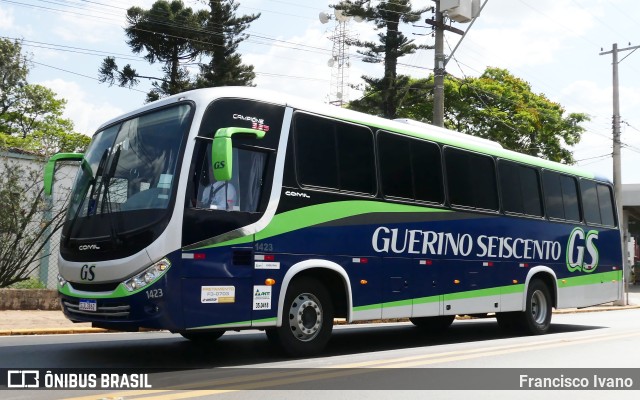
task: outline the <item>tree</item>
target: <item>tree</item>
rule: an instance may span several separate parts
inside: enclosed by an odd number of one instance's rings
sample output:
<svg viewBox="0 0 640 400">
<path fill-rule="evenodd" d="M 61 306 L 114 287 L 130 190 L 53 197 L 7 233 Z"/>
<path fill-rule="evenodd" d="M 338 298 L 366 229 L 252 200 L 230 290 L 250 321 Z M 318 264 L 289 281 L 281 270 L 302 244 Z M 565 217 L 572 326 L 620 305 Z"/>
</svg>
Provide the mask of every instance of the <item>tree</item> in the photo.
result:
<svg viewBox="0 0 640 400">
<path fill-rule="evenodd" d="M 209 13 L 203 10 L 195 12 L 190 8 L 186 8 L 181 0 L 174 0 L 170 2 L 165 0 L 157 0 L 148 11 L 138 7 L 132 7 L 127 10 L 127 26 L 125 30 L 128 39 L 127 43 L 135 54 L 145 53 L 144 59 L 150 63 L 161 62 L 164 75 L 160 77 L 146 76 L 138 74 L 136 70 L 128 64 L 120 71 L 113 57 L 107 57 L 103 62 L 99 71 L 99 80 L 113 85 L 116 81 L 120 87 L 133 87 L 139 83 L 139 78 L 150 79 L 153 87 L 147 95 L 147 102 L 156 100 L 162 97 L 179 93 L 191 89 L 192 85 L 188 71 L 183 64 L 195 61 L 202 52 L 201 45 L 196 44 L 202 37 L 202 32 Z"/>
<path fill-rule="evenodd" d="M 253 66 L 242 64 L 241 56 L 236 53 L 238 45 L 250 36 L 244 33 L 250 23 L 259 18 L 261 14 L 244 15 L 240 17 L 235 16 L 239 4 L 231 0 L 209 0 L 210 12 L 206 27 L 206 45 L 202 46 L 203 53 L 211 58 L 208 64 L 200 64 L 200 73 L 197 79 L 197 87 L 207 87 L 237 85 L 242 86 L 253 86 L 254 73 Z"/>
<path fill-rule="evenodd" d="M 343 0 L 334 7 L 341 10 L 347 15 L 360 17 L 367 21 L 375 23 L 376 29 L 384 29 L 384 32 L 378 33 L 378 42 L 363 41 L 355 40 L 353 44 L 364 49 L 357 52 L 364 56 L 363 61 L 370 63 L 384 63 L 384 75 L 381 79 L 367 76 L 362 77 L 367 86 L 368 90 L 379 92 L 381 96 L 379 108 L 375 114 L 391 119 L 396 118 L 398 103 L 398 90 L 402 82 L 398 82 L 397 69 L 398 59 L 406 55 L 413 54 L 417 49 L 432 48 L 428 46 L 415 44 L 413 40 L 408 39 L 400 30 L 400 23 L 413 23 L 419 20 L 422 13 L 427 9 L 412 10 L 411 0 L 380 1 L 377 5 L 371 6 L 369 1 L 355 0 Z"/>
<path fill-rule="evenodd" d="M 445 124 L 447 128 L 496 141 L 505 148 L 563 163 L 570 164 L 574 162 L 571 152 L 567 147 L 578 143 L 585 129 L 580 124 L 590 119 L 585 113 L 567 113 L 561 105 L 548 99 L 544 94 L 534 93 L 529 83 L 514 76 L 505 69 L 487 68 L 481 76 L 458 79 L 448 75 L 445 79 Z M 430 122 L 433 114 L 433 76 L 427 79 L 402 78 L 403 86 L 399 88 L 400 98 L 397 117 L 409 118 L 424 122 Z M 370 88 L 362 99 L 350 103 L 350 107 L 365 112 L 375 112 L 381 101 L 379 93 Z"/>
<path fill-rule="evenodd" d="M 64 99 L 57 98 L 53 91 L 41 85 L 27 83 L 28 67 L 28 58 L 22 54 L 21 42 L 0 39 L 0 148 L 17 148 L 43 155 L 48 155 L 60 151 L 83 151 L 91 140 L 83 134 L 73 132 L 73 123 L 69 120 L 62 117 L 66 103 Z"/>
<path fill-rule="evenodd" d="M 27 280 L 32 272 L 38 267 L 37 261 L 49 254 L 43 255 L 43 249 L 46 243 L 63 224 L 66 200 L 56 204 L 44 197 L 42 177 L 42 163 L 35 161 L 31 167 L 14 161 L 10 161 L 5 157 L 1 157 L 2 161 L 0 165 L 0 204 L 4 205 L 0 209 L 0 287 L 6 287 L 14 283 Z"/>
</svg>

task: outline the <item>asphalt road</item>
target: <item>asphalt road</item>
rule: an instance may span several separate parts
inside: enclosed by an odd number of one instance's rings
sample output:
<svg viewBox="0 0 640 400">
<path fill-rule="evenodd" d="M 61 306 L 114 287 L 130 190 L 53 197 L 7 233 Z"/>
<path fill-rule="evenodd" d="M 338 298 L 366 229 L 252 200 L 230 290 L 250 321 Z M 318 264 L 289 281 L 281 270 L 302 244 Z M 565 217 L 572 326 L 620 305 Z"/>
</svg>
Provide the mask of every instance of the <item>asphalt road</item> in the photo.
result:
<svg viewBox="0 0 640 400">
<path fill-rule="evenodd" d="M 640 310 L 632 310 L 555 315 L 550 333 L 543 336 L 527 337 L 509 336 L 500 331 L 494 319 L 456 321 L 446 335 L 427 336 L 409 324 L 358 325 L 337 327 L 323 357 L 295 360 L 286 358 L 270 345 L 263 332 L 229 332 L 212 345 L 200 346 L 174 335 L 163 333 L 56 335 L 0 338 L 0 368 L 16 370 L 47 369 L 69 373 L 112 372 L 148 374 L 153 387 L 137 391 L 109 390 L 105 391 L 67 390 L 29 391 L 22 389 L 3 391 L 0 395 L 3 399 L 117 398 L 130 399 L 169 399 L 202 397 L 219 399 L 276 398 L 288 399 L 345 398 L 426 398 L 423 391 L 400 391 L 400 389 L 451 388 L 467 388 L 475 391 L 438 390 L 428 392 L 431 398 L 491 398 L 513 398 L 514 393 L 520 398 L 573 398 L 572 394 L 580 398 L 635 397 L 640 386 Z M 592 387 L 595 374 L 604 379 L 613 376 L 624 378 L 617 383 L 627 386 L 631 382 L 634 391 L 583 391 L 542 391 L 526 386 L 520 387 L 520 376 L 540 376 L 586 379 Z M 165 385 L 183 388 L 179 391 L 165 389 Z"/>
</svg>

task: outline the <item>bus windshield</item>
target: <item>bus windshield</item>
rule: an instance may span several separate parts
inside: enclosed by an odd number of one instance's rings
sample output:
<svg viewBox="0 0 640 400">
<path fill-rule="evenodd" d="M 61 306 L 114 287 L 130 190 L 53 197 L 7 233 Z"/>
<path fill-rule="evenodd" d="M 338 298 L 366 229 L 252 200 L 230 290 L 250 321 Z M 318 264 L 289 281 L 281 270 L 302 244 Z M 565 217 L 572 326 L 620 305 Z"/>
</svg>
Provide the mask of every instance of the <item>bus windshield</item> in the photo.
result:
<svg viewBox="0 0 640 400">
<path fill-rule="evenodd" d="M 173 187 L 176 183 L 176 168 L 182 140 L 190 122 L 190 104 L 183 104 L 139 116 L 108 127 L 95 135 L 85 155 L 86 166 L 81 169 L 74 185 L 65 227 L 63 234 L 68 239 L 72 237 L 76 239 L 105 236 L 113 236 L 115 231 L 130 231 L 153 222 L 163 216 L 170 203 Z M 119 218 L 115 221 L 111 216 L 135 211 L 144 214 L 144 218 Z M 85 219 L 81 224 L 77 221 L 81 219 Z"/>
</svg>

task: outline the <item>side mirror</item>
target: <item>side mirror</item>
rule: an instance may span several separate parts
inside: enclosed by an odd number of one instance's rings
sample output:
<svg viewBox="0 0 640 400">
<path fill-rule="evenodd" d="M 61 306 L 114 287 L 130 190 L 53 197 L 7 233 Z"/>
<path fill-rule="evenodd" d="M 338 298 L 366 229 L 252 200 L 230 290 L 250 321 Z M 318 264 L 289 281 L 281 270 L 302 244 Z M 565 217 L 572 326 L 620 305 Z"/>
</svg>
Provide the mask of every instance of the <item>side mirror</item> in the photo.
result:
<svg viewBox="0 0 640 400">
<path fill-rule="evenodd" d="M 50 158 L 45 166 L 44 173 L 44 187 L 45 195 L 50 196 L 52 193 L 53 184 L 54 180 L 55 166 L 56 162 L 61 161 L 82 161 L 85 155 L 81 153 L 60 153 L 54 155 Z M 87 164 L 84 161 L 83 164 Z"/>
<path fill-rule="evenodd" d="M 232 177 L 232 136 L 236 134 L 247 134 L 261 140 L 265 135 L 264 131 L 248 128 L 228 127 L 226 128 L 221 128 L 216 131 L 212 144 L 212 162 L 214 177 L 217 181 L 230 181 Z"/>
</svg>

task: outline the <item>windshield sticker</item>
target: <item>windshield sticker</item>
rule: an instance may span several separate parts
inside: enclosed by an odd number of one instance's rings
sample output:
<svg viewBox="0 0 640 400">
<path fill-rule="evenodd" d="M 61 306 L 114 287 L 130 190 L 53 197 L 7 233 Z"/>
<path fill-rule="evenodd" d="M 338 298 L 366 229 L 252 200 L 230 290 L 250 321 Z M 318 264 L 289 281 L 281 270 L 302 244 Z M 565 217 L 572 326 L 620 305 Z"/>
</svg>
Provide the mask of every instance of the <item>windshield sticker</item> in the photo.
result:
<svg viewBox="0 0 640 400">
<path fill-rule="evenodd" d="M 201 286 L 201 303 L 211 303 L 215 304 L 220 303 L 235 303 L 235 286 Z"/>
<path fill-rule="evenodd" d="M 264 119 L 251 116 L 246 116 L 239 114 L 233 114 L 233 119 L 235 120 L 237 119 L 251 122 L 251 128 L 267 132 L 270 130 L 269 125 L 265 124 L 265 123 Z"/>
</svg>

